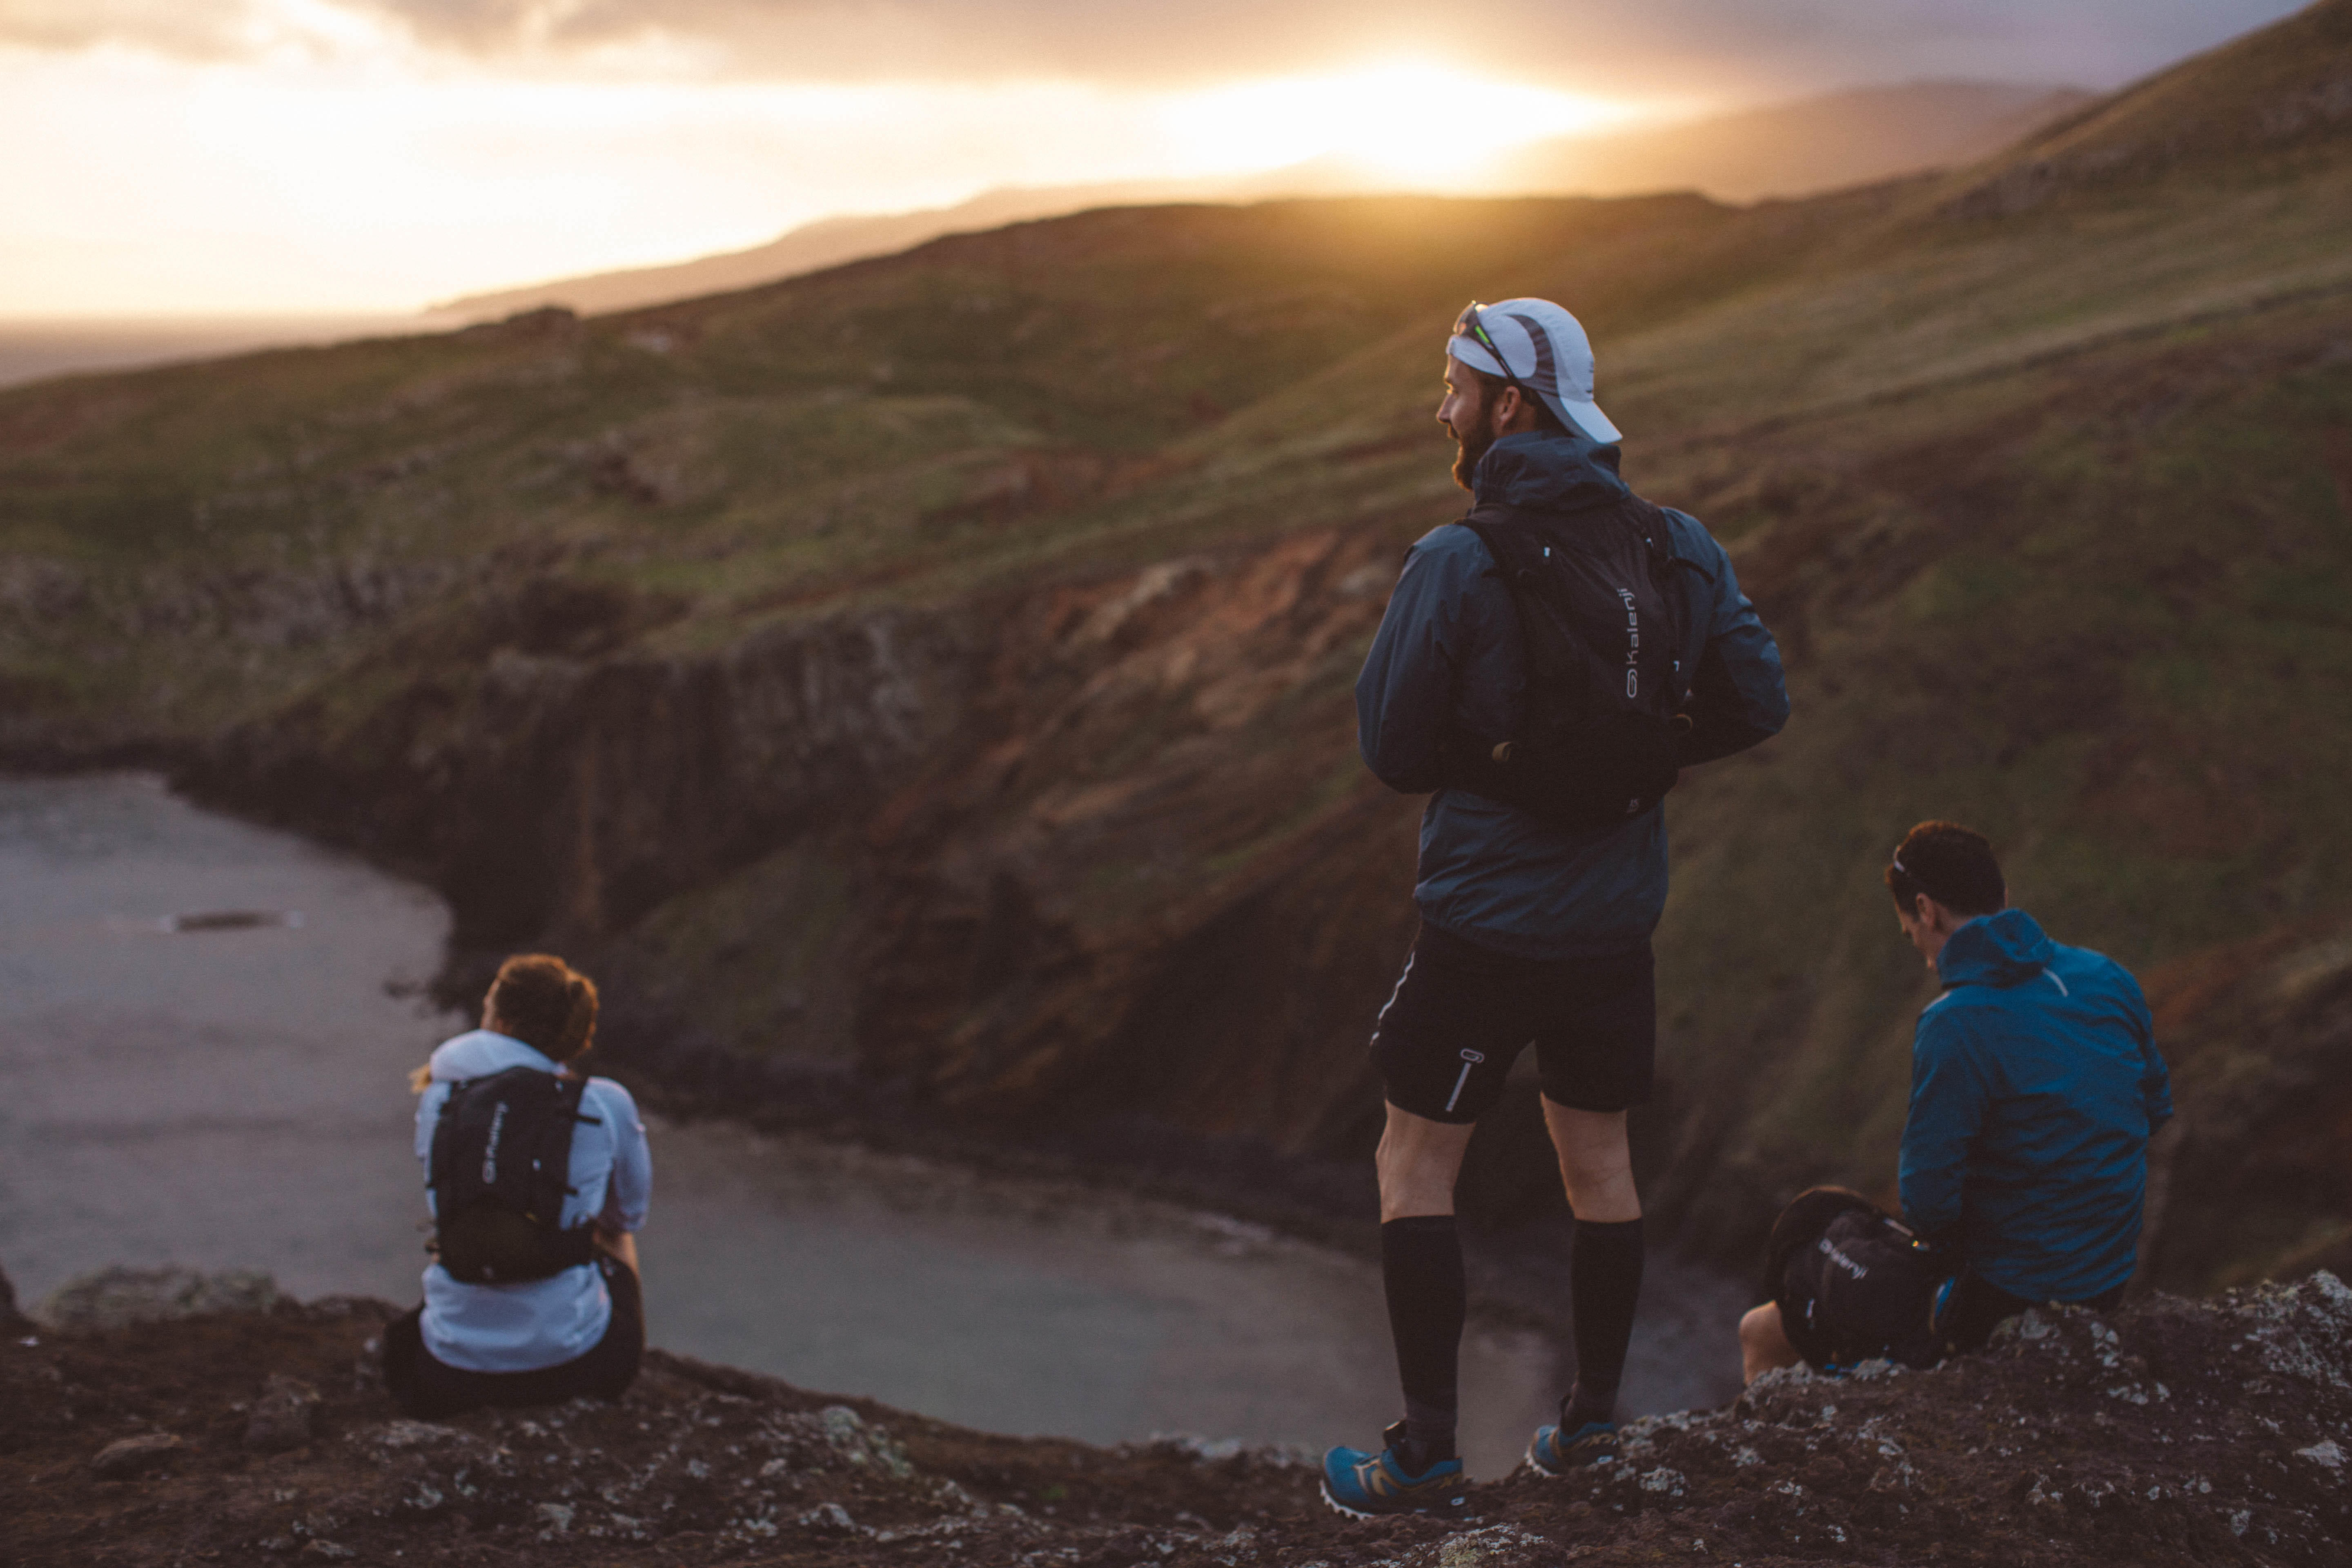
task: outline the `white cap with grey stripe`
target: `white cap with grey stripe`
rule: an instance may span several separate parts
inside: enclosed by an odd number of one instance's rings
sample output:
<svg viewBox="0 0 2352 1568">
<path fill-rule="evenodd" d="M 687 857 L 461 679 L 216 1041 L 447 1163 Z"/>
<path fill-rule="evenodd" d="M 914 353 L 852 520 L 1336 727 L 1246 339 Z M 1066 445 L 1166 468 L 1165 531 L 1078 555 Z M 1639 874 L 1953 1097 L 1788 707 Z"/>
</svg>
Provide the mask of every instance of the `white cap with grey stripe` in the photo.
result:
<svg viewBox="0 0 2352 1568">
<path fill-rule="evenodd" d="M 1623 437 L 1594 402 L 1594 361 L 1588 336 L 1575 318 L 1559 305 L 1540 299 L 1518 298 L 1486 305 L 1472 304 L 1458 318 L 1447 347 L 1450 354 L 1470 368 L 1506 380 L 1540 397 L 1570 428 L 1602 445 L 1618 443 Z"/>
</svg>

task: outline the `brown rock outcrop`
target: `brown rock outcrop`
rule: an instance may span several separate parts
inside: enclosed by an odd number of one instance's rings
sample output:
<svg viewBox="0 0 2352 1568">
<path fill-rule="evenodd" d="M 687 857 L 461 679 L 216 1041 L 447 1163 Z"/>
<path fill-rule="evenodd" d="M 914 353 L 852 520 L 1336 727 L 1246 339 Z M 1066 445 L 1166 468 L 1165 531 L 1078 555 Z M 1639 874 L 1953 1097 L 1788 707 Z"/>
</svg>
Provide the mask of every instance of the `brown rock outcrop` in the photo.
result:
<svg viewBox="0 0 2352 1568">
<path fill-rule="evenodd" d="M 160 1468 L 186 1447 L 181 1438 L 169 1433 L 146 1433 L 118 1439 L 100 1450 L 90 1460 L 89 1472 L 101 1479 L 119 1479 Z"/>
<path fill-rule="evenodd" d="M 1986 1352 L 1919 1373 L 1874 1363 L 1839 1380 L 1798 1371 L 1768 1374 L 1730 1406 L 1631 1422 L 1613 1459 L 1561 1480 L 1520 1472 L 1471 1488 L 1475 1518 L 1457 1531 L 1421 1519 L 1347 1522 L 1319 1505 L 1311 1456 L 1184 1438 L 1107 1447 L 991 1436 L 657 1352 L 621 1404 L 478 1413 L 438 1424 L 399 1419 L 367 1367 L 365 1344 L 392 1310 L 364 1301 L 187 1319 L 0 1345 L 0 1510 L 10 1563 L 37 1568 L 103 1559 L 125 1566 L 292 1556 L 530 1567 L 741 1563 L 846 1568 L 891 1563 L 1168 1564 L 1171 1568 L 1459 1568 L 1691 1561 L 1785 1564 L 1943 1563 L 2007 1568 L 2087 1564 L 2340 1564 L 2352 1515 L 2344 1432 L 2352 1416 L 2352 1289 L 2325 1274 L 2199 1302 L 2166 1297 L 2107 1318 L 2073 1310 L 2013 1319 Z M 269 1367 L 320 1388 L 317 1440 L 296 1453 L 253 1453 L 232 1402 Z M 185 1436 L 149 1432 L 113 1446 L 141 1457 L 110 1479 L 89 1467 L 91 1429 L 174 1413 Z"/>
<path fill-rule="evenodd" d="M 317 1410 L 321 1401 L 318 1391 L 310 1384 L 280 1373 L 272 1373 L 265 1380 L 260 1394 L 249 1407 L 243 1440 L 246 1448 L 261 1453 L 278 1453 L 302 1447 L 311 1440 Z"/>
</svg>

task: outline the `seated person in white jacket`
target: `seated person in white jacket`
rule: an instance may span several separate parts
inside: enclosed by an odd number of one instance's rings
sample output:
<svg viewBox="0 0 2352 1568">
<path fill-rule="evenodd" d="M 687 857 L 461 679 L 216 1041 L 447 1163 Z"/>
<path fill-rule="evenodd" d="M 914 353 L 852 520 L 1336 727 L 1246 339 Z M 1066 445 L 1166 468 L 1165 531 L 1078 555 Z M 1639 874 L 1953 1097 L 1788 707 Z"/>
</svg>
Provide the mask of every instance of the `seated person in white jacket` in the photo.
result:
<svg viewBox="0 0 2352 1568">
<path fill-rule="evenodd" d="M 621 1085 L 569 1068 L 592 1044 L 598 1001 L 594 984 L 551 955 L 509 957 L 486 994 L 482 1027 L 444 1041 L 412 1081 L 420 1091 L 415 1138 L 436 1224 L 436 1261 L 424 1271 L 424 1302 L 386 1331 L 385 1379 L 401 1410 L 434 1418 L 485 1405 L 549 1405 L 582 1395 L 616 1399 L 635 1378 L 646 1342 L 634 1234 L 646 1215 L 652 1170 L 645 1131 L 633 1099 Z"/>
</svg>

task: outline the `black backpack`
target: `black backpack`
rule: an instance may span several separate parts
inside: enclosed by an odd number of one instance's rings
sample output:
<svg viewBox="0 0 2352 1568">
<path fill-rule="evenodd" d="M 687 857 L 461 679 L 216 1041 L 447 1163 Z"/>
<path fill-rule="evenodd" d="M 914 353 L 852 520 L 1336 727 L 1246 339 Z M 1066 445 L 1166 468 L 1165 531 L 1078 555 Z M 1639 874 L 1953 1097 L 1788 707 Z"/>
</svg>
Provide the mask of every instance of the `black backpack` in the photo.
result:
<svg viewBox="0 0 2352 1568">
<path fill-rule="evenodd" d="M 457 1280 L 478 1284 L 508 1284 L 540 1279 L 592 1261 L 596 1252 L 592 1226 L 560 1227 L 575 1125 L 600 1120 L 578 1112 L 586 1080 L 520 1067 L 453 1085 L 440 1110 L 431 1143 L 428 1176 L 436 1218 L 434 1249 L 443 1268 Z"/>
<path fill-rule="evenodd" d="M 1444 783 L 1504 802 L 1567 827 L 1591 828 L 1625 822 L 1652 809 L 1676 783 L 1679 740 L 1688 730 L 1690 590 L 1685 572 L 1705 570 L 1675 555 L 1664 510 L 1632 496 L 1564 514 L 1481 504 L 1461 521 L 1485 542 L 1515 606 L 1527 663 L 1525 702 L 1517 735 L 1484 737 L 1456 728 L 1444 745 Z"/>
<path fill-rule="evenodd" d="M 1818 1367 L 1844 1367 L 1882 1356 L 1921 1368 L 1936 1364 L 1942 1348 L 1932 1321 L 1937 1287 L 1952 1271 L 1938 1253 L 1906 1227 L 1859 1194 L 1841 1188 L 1815 1188 L 1794 1199 L 1776 1224 L 1769 1251 L 1767 1288 L 1781 1310 L 1784 1333 L 1808 1362 Z"/>
</svg>

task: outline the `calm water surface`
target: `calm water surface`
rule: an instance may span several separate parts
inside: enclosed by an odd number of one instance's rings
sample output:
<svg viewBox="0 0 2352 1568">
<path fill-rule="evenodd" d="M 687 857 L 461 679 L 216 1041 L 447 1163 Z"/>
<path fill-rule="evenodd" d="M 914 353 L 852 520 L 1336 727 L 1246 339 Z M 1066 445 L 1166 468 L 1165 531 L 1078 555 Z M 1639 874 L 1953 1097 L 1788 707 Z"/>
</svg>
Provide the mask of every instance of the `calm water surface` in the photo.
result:
<svg viewBox="0 0 2352 1568">
<path fill-rule="evenodd" d="M 448 915 L 432 893 L 303 840 L 194 809 L 142 774 L 0 781 L 0 1261 L 28 1302 L 76 1274 L 111 1263 L 265 1268 L 293 1294 L 365 1293 L 408 1304 L 418 1293 L 424 1211 L 404 1075 L 460 1023 L 414 1000 L 438 959 Z M 1307 1444 L 1370 1440 L 1398 1405 L 1377 1268 L 1363 1260 L 1171 1205 L 709 1124 L 656 1125 L 653 1216 L 641 1239 L 651 1335 L 656 1344 L 992 1430 L 1117 1440 L 1170 1431 Z M 1506 1472 L 1559 1390 L 1549 1343 L 1519 1330 L 1473 1327 L 1464 1352 L 1465 1450 L 1475 1474 Z M 1721 1398 L 1729 1326 L 1712 1299 L 1689 1326 L 1645 1317 L 1626 1389 L 1630 1405 L 1651 1409 Z"/>
</svg>

